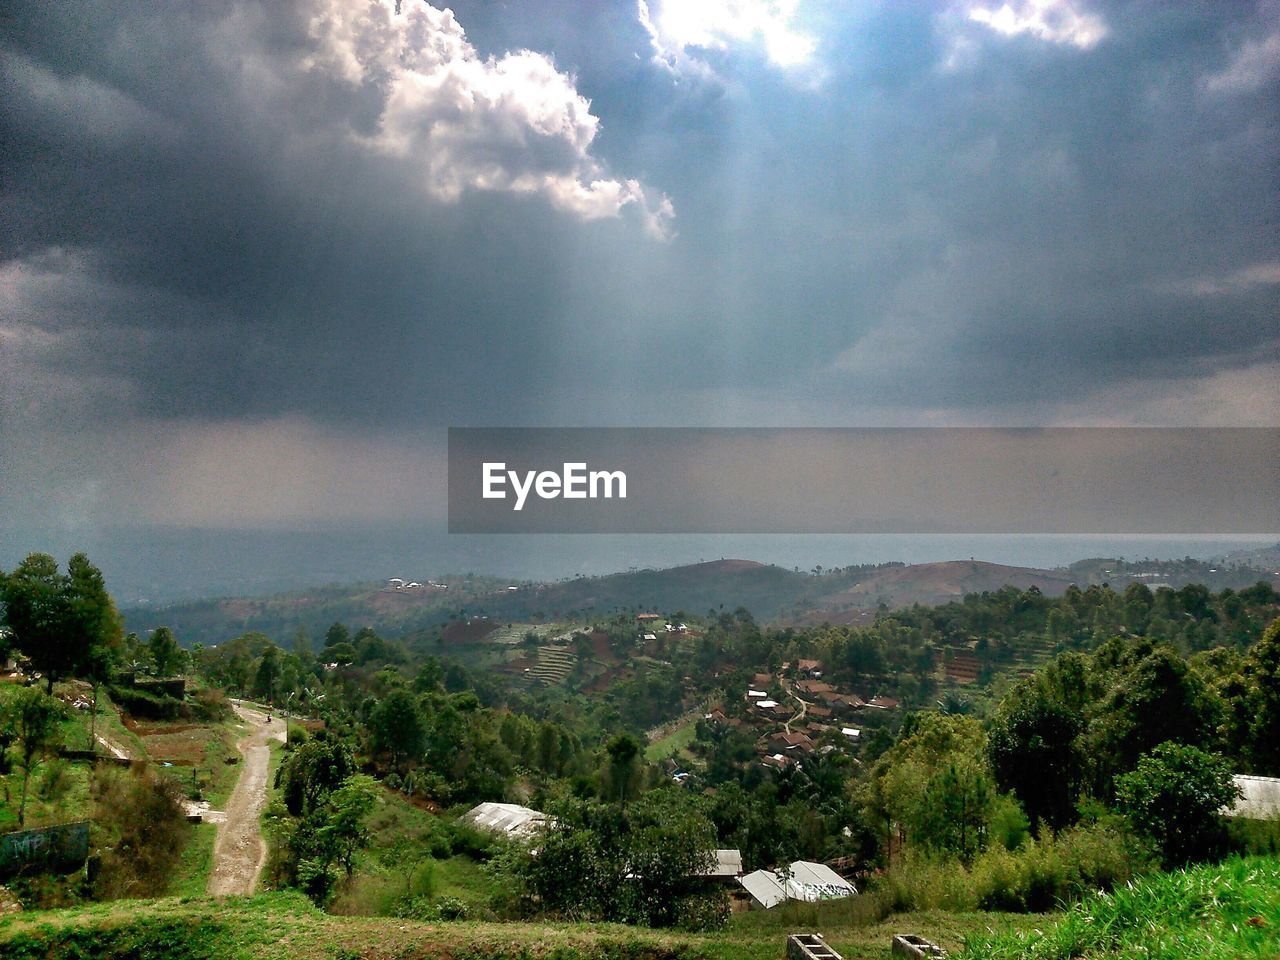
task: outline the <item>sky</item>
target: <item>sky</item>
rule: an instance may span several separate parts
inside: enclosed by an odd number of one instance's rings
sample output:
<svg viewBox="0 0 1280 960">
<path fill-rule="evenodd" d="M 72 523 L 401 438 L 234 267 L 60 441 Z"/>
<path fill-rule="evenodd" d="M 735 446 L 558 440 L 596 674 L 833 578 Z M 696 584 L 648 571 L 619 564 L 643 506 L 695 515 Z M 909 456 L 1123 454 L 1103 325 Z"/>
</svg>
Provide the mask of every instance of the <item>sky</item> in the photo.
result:
<svg viewBox="0 0 1280 960">
<path fill-rule="evenodd" d="M 1135 3 L 1082 0 L 895 2 L 815 0 L 628 0 L 428 3 L 361 0 L 216 0 L 168 7 L 106 0 L 76 5 L 10 0 L 0 33 L 0 564 L 44 543 L 159 525 L 224 532 L 443 523 L 446 426 L 1280 425 L 1280 3 Z"/>
</svg>

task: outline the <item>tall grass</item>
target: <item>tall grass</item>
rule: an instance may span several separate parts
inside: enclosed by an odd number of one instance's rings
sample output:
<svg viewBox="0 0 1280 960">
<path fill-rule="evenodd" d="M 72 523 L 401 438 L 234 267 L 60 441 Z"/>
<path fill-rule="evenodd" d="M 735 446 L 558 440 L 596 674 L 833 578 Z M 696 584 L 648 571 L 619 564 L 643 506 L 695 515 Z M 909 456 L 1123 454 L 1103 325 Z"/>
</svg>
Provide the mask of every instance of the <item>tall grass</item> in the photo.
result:
<svg viewBox="0 0 1280 960">
<path fill-rule="evenodd" d="M 958 960 L 1070 960 L 1081 957 L 1123 960 L 1248 960 L 1252 958 L 1271 960 L 1280 954 L 1280 859 L 1254 857 L 1234 858 L 1223 863 L 1139 878 L 1111 893 L 1093 895 L 1075 906 L 1053 928 L 1038 932 L 969 939 Z"/>
<path fill-rule="evenodd" d="M 996 843 L 967 866 L 951 858 L 942 859 L 909 849 L 889 870 L 874 879 L 871 888 L 894 911 L 918 910 L 1044 912 L 1075 901 L 1092 892 L 1111 889 L 1150 867 L 1150 856 L 1114 825 L 1101 822 L 1069 829 L 1059 835 L 1027 840 L 1013 852 Z"/>
</svg>

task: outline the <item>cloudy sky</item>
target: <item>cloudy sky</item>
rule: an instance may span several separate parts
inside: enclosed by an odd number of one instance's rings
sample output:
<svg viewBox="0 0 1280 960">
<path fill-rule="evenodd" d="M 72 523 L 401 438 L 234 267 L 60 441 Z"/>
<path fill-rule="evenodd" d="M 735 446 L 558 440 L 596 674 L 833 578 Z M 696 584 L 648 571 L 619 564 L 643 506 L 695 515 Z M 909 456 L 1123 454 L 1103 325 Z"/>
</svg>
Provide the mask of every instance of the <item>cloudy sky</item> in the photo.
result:
<svg viewBox="0 0 1280 960">
<path fill-rule="evenodd" d="M 1280 3 L 1130 3 L 1105 0 L 596 0 L 462 1 L 445 10 L 419 1 L 240 0 L 169 4 L 11 2 L 0 26 L 0 531 L 72 530 L 153 523 L 236 529 L 338 522 L 439 521 L 443 505 L 443 428 L 450 425 L 829 425 L 1028 424 L 1280 425 Z"/>
</svg>

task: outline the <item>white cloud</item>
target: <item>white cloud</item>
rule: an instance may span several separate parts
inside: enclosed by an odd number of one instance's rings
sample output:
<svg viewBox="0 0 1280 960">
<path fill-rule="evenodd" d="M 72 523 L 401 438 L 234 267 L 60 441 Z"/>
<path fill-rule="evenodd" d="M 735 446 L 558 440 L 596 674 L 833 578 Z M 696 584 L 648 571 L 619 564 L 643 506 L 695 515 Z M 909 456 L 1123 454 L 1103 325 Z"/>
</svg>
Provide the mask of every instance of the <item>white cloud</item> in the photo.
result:
<svg viewBox="0 0 1280 960">
<path fill-rule="evenodd" d="M 650 35 L 654 53 L 653 60 L 676 72 L 689 72 L 706 75 L 713 74 L 710 66 L 692 51 L 727 51 L 733 46 L 754 46 L 762 50 L 771 64 L 782 68 L 800 67 L 811 61 L 816 45 L 815 39 L 798 30 L 793 23 L 798 0 L 638 0 L 638 18 Z"/>
<path fill-rule="evenodd" d="M 1061 406 L 1052 425 L 1075 426 L 1130 426 L 1273 427 L 1280 425 L 1280 363 L 1262 359 L 1239 366 L 1180 378 L 1136 380 L 1100 391 L 1086 400 Z M 1277 344 L 1270 348 L 1273 356 Z"/>
<path fill-rule="evenodd" d="M 1247 41 L 1237 50 L 1223 70 L 1208 77 L 1204 83 L 1209 92 L 1225 94 L 1250 92 L 1256 90 L 1280 72 L 1280 30 L 1258 40 Z"/>
<path fill-rule="evenodd" d="M 1260 286 L 1271 286 L 1280 285 L 1280 261 L 1254 264 L 1224 276 L 1202 278 L 1193 282 L 1190 286 L 1190 291 L 1197 294 L 1209 296 L 1244 292 Z"/>
<path fill-rule="evenodd" d="M 586 220 L 618 216 L 625 207 L 638 208 L 650 234 L 667 237 L 674 211 L 668 197 L 653 194 L 637 180 L 612 178 L 589 151 L 600 127 L 589 100 L 577 91 L 574 77 L 559 71 L 548 56 L 528 50 L 509 52 L 500 57 L 480 57 L 451 11 L 420 3 L 404 4 L 404 14 L 395 15 L 389 3 L 328 0 L 311 20 L 311 31 L 318 48 L 301 64 L 306 71 L 336 80 L 366 96 L 373 96 L 381 108 L 374 130 L 353 129 L 351 135 L 373 151 L 405 163 L 427 194 L 449 203 L 471 191 L 541 195 L 554 206 Z"/>
<path fill-rule="evenodd" d="M 1083 11 L 1074 0 L 1016 0 L 999 6 L 977 4 L 968 8 L 967 18 L 1007 37 L 1027 34 L 1047 42 L 1070 45 L 1083 50 L 1091 49 L 1108 34 L 1107 25 L 1098 15 Z"/>
</svg>

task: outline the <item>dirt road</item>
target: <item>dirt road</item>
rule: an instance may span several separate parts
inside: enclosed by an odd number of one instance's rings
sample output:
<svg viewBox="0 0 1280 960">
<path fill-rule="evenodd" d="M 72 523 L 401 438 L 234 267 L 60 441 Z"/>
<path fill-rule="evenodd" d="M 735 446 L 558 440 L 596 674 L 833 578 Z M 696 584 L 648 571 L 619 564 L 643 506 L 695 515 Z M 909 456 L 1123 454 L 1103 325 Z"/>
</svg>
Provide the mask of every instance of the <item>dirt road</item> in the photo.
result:
<svg viewBox="0 0 1280 960">
<path fill-rule="evenodd" d="M 285 740 L 285 724 L 278 718 L 267 724 L 267 714 L 235 701 L 233 707 L 238 716 L 250 725 L 251 730 L 236 743 L 243 758 L 241 773 L 226 808 L 226 820 L 219 825 L 214 850 L 214 861 L 207 890 L 210 895 L 220 896 L 252 893 L 265 862 L 266 846 L 261 834 L 260 817 L 266 802 L 269 765 L 269 740 Z"/>
</svg>

